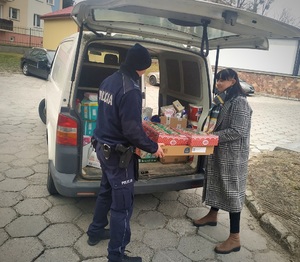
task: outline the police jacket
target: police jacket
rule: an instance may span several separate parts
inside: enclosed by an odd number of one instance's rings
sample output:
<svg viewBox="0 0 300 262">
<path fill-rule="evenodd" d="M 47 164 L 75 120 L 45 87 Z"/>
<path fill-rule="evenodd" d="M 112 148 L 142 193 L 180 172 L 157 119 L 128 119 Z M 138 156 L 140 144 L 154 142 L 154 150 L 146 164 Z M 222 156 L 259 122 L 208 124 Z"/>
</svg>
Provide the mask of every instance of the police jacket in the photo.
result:
<svg viewBox="0 0 300 262">
<path fill-rule="evenodd" d="M 105 143 L 113 147 L 120 143 L 126 146 L 132 145 L 147 152 L 154 153 L 158 150 L 158 145 L 147 136 L 142 127 L 142 94 L 139 86 L 137 83 L 139 76 L 134 70 L 122 63 L 120 70 L 105 79 L 101 84 L 99 88 L 98 101 L 98 114 L 96 127 L 94 131 L 94 136 L 98 142 L 103 144 Z"/>
</svg>

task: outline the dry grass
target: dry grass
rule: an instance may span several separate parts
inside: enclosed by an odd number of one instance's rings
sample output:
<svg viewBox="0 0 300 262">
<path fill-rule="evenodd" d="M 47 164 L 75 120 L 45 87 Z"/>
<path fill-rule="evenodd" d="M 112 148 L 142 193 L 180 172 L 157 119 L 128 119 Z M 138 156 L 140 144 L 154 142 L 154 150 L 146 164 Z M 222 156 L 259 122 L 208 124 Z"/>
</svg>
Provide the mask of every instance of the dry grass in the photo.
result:
<svg viewBox="0 0 300 262">
<path fill-rule="evenodd" d="M 249 162 L 249 173 L 248 184 L 253 193 L 255 198 L 265 211 L 272 213 L 294 236 L 296 238 L 300 241 L 300 153 L 286 150 L 276 150 L 271 152 L 265 152 L 251 158 Z"/>
<path fill-rule="evenodd" d="M 20 64 L 20 59 L 22 56 L 21 54 L 11 53 L 1 53 L 0 51 L 0 72 L 3 73 L 21 73 Z"/>
</svg>

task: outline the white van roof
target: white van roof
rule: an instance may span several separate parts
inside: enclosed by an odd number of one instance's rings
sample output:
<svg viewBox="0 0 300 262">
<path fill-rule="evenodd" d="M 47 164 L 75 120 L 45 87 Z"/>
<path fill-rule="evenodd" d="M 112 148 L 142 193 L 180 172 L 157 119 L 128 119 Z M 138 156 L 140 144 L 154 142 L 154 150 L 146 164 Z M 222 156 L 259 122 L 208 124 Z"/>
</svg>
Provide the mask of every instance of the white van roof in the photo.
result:
<svg viewBox="0 0 300 262">
<path fill-rule="evenodd" d="M 267 17 L 251 12 L 224 5 L 197 0 L 153 0 L 149 1 L 133 0 L 86 0 L 75 5 L 71 14 L 76 23 L 80 26 L 84 25 L 87 28 L 93 31 L 98 31 L 105 32 L 109 34 L 115 33 L 139 36 L 149 40 L 155 41 L 166 42 L 170 44 L 179 44 L 189 47 L 207 48 L 206 42 L 201 40 L 208 40 L 209 44 L 209 49 L 224 48 L 243 48 L 268 49 L 268 39 L 300 39 L 300 29 Z"/>
</svg>

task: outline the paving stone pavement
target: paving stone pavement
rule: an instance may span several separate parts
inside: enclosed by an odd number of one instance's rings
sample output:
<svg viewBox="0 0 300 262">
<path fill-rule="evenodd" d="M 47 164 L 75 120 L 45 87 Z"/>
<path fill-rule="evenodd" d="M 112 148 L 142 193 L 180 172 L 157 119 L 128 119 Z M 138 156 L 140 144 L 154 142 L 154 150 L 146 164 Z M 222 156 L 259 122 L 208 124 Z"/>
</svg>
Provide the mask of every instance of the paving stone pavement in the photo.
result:
<svg viewBox="0 0 300 262">
<path fill-rule="evenodd" d="M 86 245 L 87 237 L 85 233 L 92 217 L 95 198 L 67 198 L 60 196 L 50 196 L 46 190 L 47 170 L 47 153 L 45 135 L 45 127 L 38 117 L 38 103 L 44 96 L 44 80 L 19 74 L 0 74 L 1 95 L 0 100 L 0 214 L 0 262 L 50 262 L 54 261 L 67 262 L 71 261 L 98 262 L 106 261 L 107 247 L 108 241 L 106 240 L 93 247 Z M 212 250 L 217 243 L 226 239 L 229 231 L 229 221 L 227 212 L 220 212 L 218 227 L 206 227 L 197 229 L 191 225 L 191 220 L 205 214 L 209 209 L 201 203 L 202 188 L 196 189 L 136 196 L 132 224 L 132 240 L 127 249 L 134 255 L 141 255 L 145 262 L 156 262 L 227 261 L 284 262 L 293 261 L 288 253 L 261 229 L 258 222 L 246 206 L 243 210 L 241 222 L 241 234 L 242 248 L 240 252 L 227 255 L 218 255 Z M 300 102 L 273 98 L 255 95 L 248 99 L 254 111 L 251 140 L 251 155 L 256 154 L 264 150 L 272 150 L 276 147 L 289 145 L 298 150 L 300 124 Z"/>
</svg>

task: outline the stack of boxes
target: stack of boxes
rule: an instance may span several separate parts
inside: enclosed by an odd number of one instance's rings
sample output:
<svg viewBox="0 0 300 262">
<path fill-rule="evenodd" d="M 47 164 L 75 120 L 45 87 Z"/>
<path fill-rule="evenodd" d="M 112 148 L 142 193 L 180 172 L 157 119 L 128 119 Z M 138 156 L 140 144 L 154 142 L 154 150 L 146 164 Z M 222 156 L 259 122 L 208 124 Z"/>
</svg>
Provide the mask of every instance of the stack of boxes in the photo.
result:
<svg viewBox="0 0 300 262">
<path fill-rule="evenodd" d="M 81 101 L 80 106 L 80 112 L 83 122 L 84 141 L 83 148 L 83 154 L 82 167 L 85 167 L 86 165 L 91 166 L 98 168 L 100 168 L 100 164 L 98 159 L 97 158 L 96 153 L 92 148 L 90 140 L 94 130 L 96 127 L 96 123 L 98 112 L 98 100 L 97 93 L 93 93 L 87 92 L 85 93 L 84 94 L 84 99 Z M 85 141 L 89 141 L 88 143 Z"/>
<path fill-rule="evenodd" d="M 163 143 L 164 145 L 163 149 L 166 157 L 158 160 L 163 163 L 173 163 L 186 162 L 194 156 L 197 155 L 208 155 L 213 153 L 213 148 L 218 145 L 218 136 L 210 135 L 206 135 L 205 133 L 198 131 L 198 121 L 202 113 L 203 106 L 191 104 L 188 105 L 188 110 L 177 100 L 170 105 L 164 106 L 160 108 L 161 116 L 158 118 L 160 123 L 147 121 L 143 121 L 143 127 L 149 138 L 158 143 Z M 155 162 L 155 156 L 148 154 L 143 154 L 143 152 L 138 152 L 141 158 L 140 162 Z"/>
<path fill-rule="evenodd" d="M 96 127 L 96 123 L 98 112 L 98 106 L 97 93 L 91 93 L 87 92 L 83 95 L 85 96 L 83 100 L 81 102 L 81 116 L 83 120 L 84 131 L 84 135 L 91 136 L 93 135 L 93 131 Z"/>
</svg>

